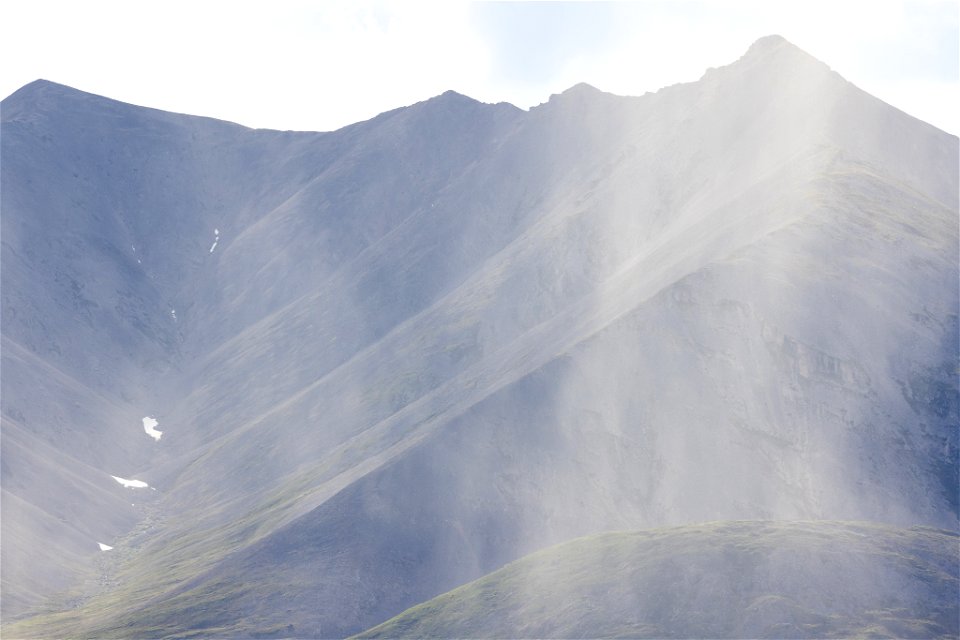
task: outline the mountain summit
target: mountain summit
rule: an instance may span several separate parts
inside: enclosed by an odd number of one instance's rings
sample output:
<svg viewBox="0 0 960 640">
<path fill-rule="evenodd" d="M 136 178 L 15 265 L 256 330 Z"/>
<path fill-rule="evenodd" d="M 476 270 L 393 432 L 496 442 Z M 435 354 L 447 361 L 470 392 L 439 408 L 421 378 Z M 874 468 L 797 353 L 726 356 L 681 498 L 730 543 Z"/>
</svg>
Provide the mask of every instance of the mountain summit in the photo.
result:
<svg viewBox="0 0 960 640">
<path fill-rule="evenodd" d="M 802 51 L 777 34 L 773 34 L 762 37 L 755 41 L 748 49 L 744 57 L 757 56 L 761 56 L 782 47 L 788 47 L 796 51 Z"/>
<path fill-rule="evenodd" d="M 4 635 L 20 637 L 334 637 L 358 633 L 546 547 L 602 532 L 657 529 L 663 567 L 685 567 L 693 548 L 671 534 L 711 521 L 813 521 L 832 523 L 784 528 L 790 548 L 828 558 L 820 542 L 858 554 L 847 572 L 818 574 L 809 585 L 896 575 L 906 586 L 888 629 L 934 635 L 957 617 L 956 605 L 913 606 L 928 595 L 956 588 L 955 564 L 921 572 L 856 542 L 865 521 L 875 522 L 886 546 L 904 543 L 904 558 L 949 558 L 950 535 L 914 527 L 958 528 L 958 139 L 872 98 L 781 38 L 769 36 L 727 67 L 641 97 L 618 97 L 581 84 L 530 111 L 481 103 L 453 92 L 328 133 L 268 131 L 137 107 L 45 82 L 25 86 L 2 103 L 2 572 Z M 769 601 L 736 603 L 721 627 L 695 627 L 717 638 L 739 628 L 775 635 L 802 600 L 800 624 L 828 624 L 833 607 L 792 582 Z M 696 565 L 732 571 L 751 560 L 733 526 L 719 525 L 701 539 L 738 549 Z M 638 570 L 647 588 L 666 589 L 682 617 L 697 585 Z M 877 622 L 887 592 L 877 588 L 847 602 L 851 620 Z M 662 621 L 637 620 L 623 627 L 663 635 Z M 511 591 L 510 616 L 540 601 Z M 539 572 L 536 557 L 510 567 Z"/>
</svg>

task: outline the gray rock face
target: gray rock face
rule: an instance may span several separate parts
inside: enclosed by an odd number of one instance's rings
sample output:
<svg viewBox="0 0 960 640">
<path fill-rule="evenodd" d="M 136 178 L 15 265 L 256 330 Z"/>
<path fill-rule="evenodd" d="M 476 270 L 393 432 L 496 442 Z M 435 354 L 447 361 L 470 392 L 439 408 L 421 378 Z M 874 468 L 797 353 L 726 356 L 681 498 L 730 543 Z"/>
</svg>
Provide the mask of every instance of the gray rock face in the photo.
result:
<svg viewBox="0 0 960 640">
<path fill-rule="evenodd" d="M 835 519 L 958 528 L 958 140 L 870 97 L 782 39 L 767 37 L 728 67 L 639 98 L 622 98 L 580 85 L 525 113 L 509 105 L 486 105 L 451 92 L 328 134 L 266 131 L 135 107 L 38 80 L 2 103 L 3 613 L 17 634 L 160 635 L 199 630 L 205 635 L 354 633 L 543 546 L 580 535 L 724 519 Z M 126 489 L 109 476 L 144 480 L 154 489 Z M 32 617 L 34 607 L 77 607 L 74 612 Z M 142 417 L 157 418 L 162 440 L 144 434 Z"/>
</svg>

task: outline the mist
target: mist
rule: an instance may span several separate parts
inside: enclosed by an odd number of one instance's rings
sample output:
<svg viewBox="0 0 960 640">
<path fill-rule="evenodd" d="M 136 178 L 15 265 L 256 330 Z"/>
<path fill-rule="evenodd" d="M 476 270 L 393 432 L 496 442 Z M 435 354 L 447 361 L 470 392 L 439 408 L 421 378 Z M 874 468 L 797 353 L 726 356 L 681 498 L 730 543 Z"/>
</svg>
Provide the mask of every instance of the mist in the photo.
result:
<svg viewBox="0 0 960 640">
<path fill-rule="evenodd" d="M 448 93 L 330 133 L 278 132 L 138 108 L 41 80 L 3 102 L 3 617 L 15 635 L 167 636 L 195 632 L 208 636 L 341 637 L 371 629 L 408 609 L 507 566 L 523 568 L 511 576 L 510 607 L 543 606 L 544 588 L 525 556 L 585 535 L 676 527 L 676 554 L 688 553 L 689 526 L 707 548 L 728 535 L 766 541 L 741 562 L 777 561 L 776 548 L 803 549 L 813 539 L 857 540 L 851 520 L 875 522 L 884 545 L 944 545 L 902 533 L 913 526 L 958 531 L 957 246 L 957 139 L 879 102 L 780 37 L 757 41 L 737 62 L 643 97 L 619 97 L 580 84 L 527 111 Z M 871 547 L 846 568 L 850 608 L 867 607 L 884 593 L 857 591 L 881 570 Z M 775 607 L 755 625 L 728 621 L 714 633 L 775 636 L 784 611 Z M 666 570 L 629 575 L 645 589 L 679 589 Z M 818 583 L 844 586 L 825 573 L 781 597 L 807 597 Z M 630 633 L 662 636 L 668 628 L 638 621 Z M 940 587 L 910 586 L 946 594 L 957 571 L 948 567 Z M 724 559 L 703 566 L 734 579 Z M 948 627 L 957 608 L 930 613 Z M 741 530 L 703 522 L 753 521 Z"/>
</svg>

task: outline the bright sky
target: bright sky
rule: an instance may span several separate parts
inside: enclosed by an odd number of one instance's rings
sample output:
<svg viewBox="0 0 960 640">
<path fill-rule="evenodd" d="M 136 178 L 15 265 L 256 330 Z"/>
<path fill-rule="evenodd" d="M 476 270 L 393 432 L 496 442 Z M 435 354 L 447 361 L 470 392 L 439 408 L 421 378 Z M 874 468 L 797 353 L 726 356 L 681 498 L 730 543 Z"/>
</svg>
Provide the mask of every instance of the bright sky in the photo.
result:
<svg viewBox="0 0 960 640">
<path fill-rule="evenodd" d="M 824 62 L 858 86 L 905 111 L 955 134 L 960 133 L 960 84 L 958 80 L 958 2 L 950 1 L 749 0 L 605 2 L 322 2 L 302 0 L 248 1 L 10 0 L 0 6 L 0 92 L 4 97 L 34 79 L 43 78 L 131 103 L 225 119 L 250 126 L 282 129 L 331 130 L 453 89 L 486 102 L 506 101 L 527 109 L 581 81 L 613 93 L 636 96 L 671 84 L 699 79 L 706 69 L 735 61 L 759 37 L 776 32 Z"/>
</svg>

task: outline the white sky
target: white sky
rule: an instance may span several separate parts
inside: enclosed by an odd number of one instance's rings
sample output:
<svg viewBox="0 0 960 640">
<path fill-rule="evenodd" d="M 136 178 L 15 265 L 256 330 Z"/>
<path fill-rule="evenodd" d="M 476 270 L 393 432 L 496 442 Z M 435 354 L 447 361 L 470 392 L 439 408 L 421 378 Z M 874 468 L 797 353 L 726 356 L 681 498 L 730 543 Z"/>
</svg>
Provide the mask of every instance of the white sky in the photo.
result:
<svg viewBox="0 0 960 640">
<path fill-rule="evenodd" d="M 32 80 L 43 78 L 131 103 L 225 119 L 250 126 L 282 129 L 331 130 L 453 89 L 486 102 L 508 101 L 526 109 L 581 81 L 617 94 L 640 95 L 673 83 L 697 80 L 707 68 L 733 62 L 760 36 L 778 33 L 819 59 L 868 92 L 953 134 L 960 133 L 960 89 L 958 83 L 958 2 L 736 0 L 590 3 L 324 2 L 301 0 L 248 1 L 6 0 L 0 6 L 0 95 L 5 96 Z"/>
</svg>

